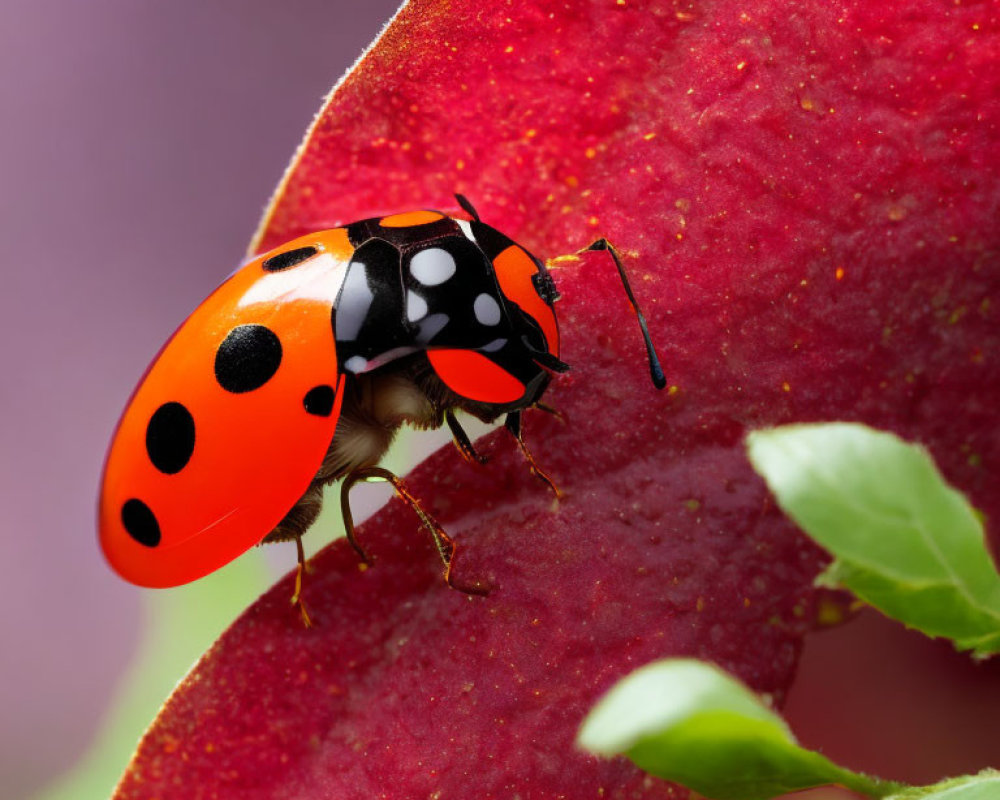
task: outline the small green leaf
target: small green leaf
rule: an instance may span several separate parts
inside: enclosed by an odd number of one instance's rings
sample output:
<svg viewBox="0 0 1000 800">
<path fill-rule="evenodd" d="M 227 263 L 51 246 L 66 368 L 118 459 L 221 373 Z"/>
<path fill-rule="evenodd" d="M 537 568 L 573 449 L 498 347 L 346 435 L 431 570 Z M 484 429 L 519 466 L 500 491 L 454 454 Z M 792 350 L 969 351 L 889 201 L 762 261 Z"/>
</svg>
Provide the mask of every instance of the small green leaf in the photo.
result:
<svg viewBox="0 0 1000 800">
<path fill-rule="evenodd" d="M 932 786 L 908 788 L 890 796 L 885 800 L 996 800 L 1000 795 L 1000 772 L 993 770 L 985 770 L 976 775 L 947 780 Z"/>
<path fill-rule="evenodd" d="M 814 539 L 836 557 L 821 581 L 843 586 L 888 615 L 931 636 L 944 636 L 980 657 L 1000 651 L 1000 579 L 986 548 L 982 522 L 964 496 L 945 482 L 925 449 L 906 443 L 894 435 L 850 422 L 789 426 L 754 432 L 747 437 L 748 454 L 757 472 L 765 478 L 783 510 Z"/>
<path fill-rule="evenodd" d="M 880 782 L 841 768 L 820 755 L 801 748 L 781 718 L 765 707 L 751 690 L 712 665 L 689 659 L 674 659 L 649 664 L 623 679 L 598 703 L 585 720 L 577 739 L 580 747 L 599 755 L 625 754 L 641 768 L 664 779 L 679 783 L 713 800 L 767 800 L 780 794 L 827 784 L 839 784 L 872 797 L 882 797 L 901 788 L 896 784 Z"/>
</svg>

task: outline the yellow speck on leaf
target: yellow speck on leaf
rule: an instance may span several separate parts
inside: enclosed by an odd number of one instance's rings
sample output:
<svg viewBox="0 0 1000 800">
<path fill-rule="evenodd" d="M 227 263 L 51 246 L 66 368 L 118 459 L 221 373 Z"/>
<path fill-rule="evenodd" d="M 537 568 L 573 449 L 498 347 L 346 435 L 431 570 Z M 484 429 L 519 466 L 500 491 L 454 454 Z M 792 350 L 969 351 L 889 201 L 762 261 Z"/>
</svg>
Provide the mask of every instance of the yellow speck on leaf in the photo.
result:
<svg viewBox="0 0 1000 800">
<path fill-rule="evenodd" d="M 907 209 L 902 205 L 894 203 L 890 205 L 887 211 L 887 215 L 890 220 L 896 222 L 905 219 L 908 214 Z"/>
<path fill-rule="evenodd" d="M 821 599 L 817 605 L 815 612 L 815 620 L 817 625 L 824 628 L 838 625 L 844 622 L 850 610 L 845 608 L 843 604 L 829 600 Z"/>
</svg>

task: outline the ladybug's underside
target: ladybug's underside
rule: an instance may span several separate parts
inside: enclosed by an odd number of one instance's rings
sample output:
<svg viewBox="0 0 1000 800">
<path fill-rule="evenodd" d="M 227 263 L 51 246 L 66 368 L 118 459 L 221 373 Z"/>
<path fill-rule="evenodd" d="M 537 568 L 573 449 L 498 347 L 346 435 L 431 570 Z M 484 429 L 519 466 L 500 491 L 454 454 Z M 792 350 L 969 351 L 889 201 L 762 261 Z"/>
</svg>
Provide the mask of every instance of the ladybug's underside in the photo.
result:
<svg viewBox="0 0 1000 800">
<path fill-rule="evenodd" d="M 516 413 L 538 401 L 549 381 L 549 375 L 532 357 L 549 350 L 539 325 L 500 291 L 492 259 L 509 248 L 523 250 L 494 229 L 478 221 L 457 220 L 430 213 L 431 221 L 418 225 L 386 225 L 386 219 L 367 219 L 347 226 L 348 238 L 355 249 L 331 314 L 339 364 L 346 375 L 344 398 L 335 434 L 328 451 L 309 488 L 264 541 L 299 539 L 320 513 L 324 486 L 381 462 L 398 429 L 405 423 L 422 430 L 441 427 L 447 414 L 459 408 L 488 423 L 505 413 Z M 449 387 L 436 372 L 427 353 L 448 350 L 462 361 L 460 375 L 447 374 L 460 393 Z"/>
</svg>

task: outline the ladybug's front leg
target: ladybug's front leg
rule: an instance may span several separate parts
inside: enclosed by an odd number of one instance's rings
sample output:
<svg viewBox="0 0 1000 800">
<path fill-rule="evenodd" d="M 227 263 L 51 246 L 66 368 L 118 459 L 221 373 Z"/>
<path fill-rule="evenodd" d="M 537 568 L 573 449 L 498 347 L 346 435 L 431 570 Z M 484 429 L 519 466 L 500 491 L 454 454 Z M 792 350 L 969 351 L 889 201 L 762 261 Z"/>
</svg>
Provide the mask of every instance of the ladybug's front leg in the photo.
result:
<svg viewBox="0 0 1000 800">
<path fill-rule="evenodd" d="M 542 411 L 556 418 L 561 424 L 566 424 L 566 416 L 560 411 L 554 407 L 540 401 L 536 401 L 532 407 Z"/>
<path fill-rule="evenodd" d="M 528 449 L 523 439 L 521 421 L 521 411 L 508 413 L 505 422 L 505 427 L 514 437 L 527 463 L 532 474 L 547 484 L 555 494 L 557 499 L 562 498 L 562 493 L 552 480 L 537 464 L 534 458 Z"/>
<path fill-rule="evenodd" d="M 365 564 L 372 564 L 372 559 L 357 541 L 349 500 L 350 489 L 358 482 L 376 480 L 388 482 L 392 485 L 396 493 L 414 512 L 431 535 L 439 555 L 445 567 L 444 581 L 452 588 L 467 594 L 478 595 L 488 595 L 488 590 L 478 586 L 463 586 L 456 583 L 452 575 L 452 568 L 456 547 L 453 541 L 431 515 L 423 509 L 419 502 L 407 489 L 400 478 L 384 468 L 373 466 L 354 470 L 345 477 L 341 489 L 341 503 L 347 539 Z"/>
</svg>

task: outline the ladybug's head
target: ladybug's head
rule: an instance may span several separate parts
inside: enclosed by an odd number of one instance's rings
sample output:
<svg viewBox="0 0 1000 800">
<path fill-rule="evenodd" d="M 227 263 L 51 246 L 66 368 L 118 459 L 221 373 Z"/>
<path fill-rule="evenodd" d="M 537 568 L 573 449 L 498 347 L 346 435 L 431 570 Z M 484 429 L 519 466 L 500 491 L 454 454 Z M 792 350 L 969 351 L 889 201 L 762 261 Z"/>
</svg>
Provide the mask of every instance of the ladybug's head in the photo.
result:
<svg viewBox="0 0 1000 800">
<path fill-rule="evenodd" d="M 481 221 L 476 211 L 464 196 L 456 195 L 459 205 L 474 218 L 467 224 L 466 235 L 473 239 L 492 265 L 499 289 L 508 307 L 509 312 L 529 329 L 524 332 L 524 344 L 540 358 L 543 365 L 562 372 L 567 367 L 559 361 L 559 337 L 554 305 L 559 296 L 551 274 L 542 261 L 495 228 Z"/>
</svg>

